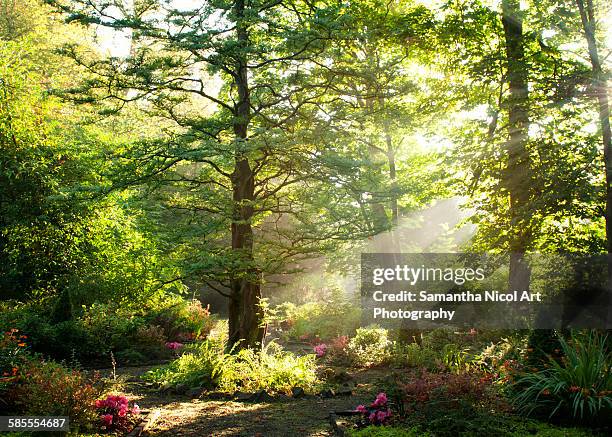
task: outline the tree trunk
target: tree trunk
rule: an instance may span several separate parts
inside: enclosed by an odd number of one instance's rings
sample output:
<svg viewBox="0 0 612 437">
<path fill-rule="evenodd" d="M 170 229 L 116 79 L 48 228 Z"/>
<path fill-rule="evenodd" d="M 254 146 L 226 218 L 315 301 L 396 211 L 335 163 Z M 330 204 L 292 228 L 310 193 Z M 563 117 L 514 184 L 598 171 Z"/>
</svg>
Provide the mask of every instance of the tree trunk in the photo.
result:
<svg viewBox="0 0 612 437">
<path fill-rule="evenodd" d="M 529 195 L 531 187 L 531 177 L 527 147 L 529 123 L 528 108 L 527 66 L 525 62 L 522 19 L 518 0 L 502 0 L 502 22 L 504 31 L 507 66 L 507 74 L 509 86 L 508 111 L 508 118 L 509 134 L 506 146 L 508 158 L 504 181 L 510 197 L 510 239 L 509 246 L 510 256 L 509 289 L 514 290 L 528 290 L 530 279 L 530 270 L 524 256 L 531 236 L 529 229 L 529 221 L 526 217 L 526 210 L 529 203 Z"/>
<path fill-rule="evenodd" d="M 391 201 L 392 223 L 393 227 L 397 226 L 399 213 L 398 214 L 397 187 L 396 174 L 395 151 L 393 147 L 391 136 L 389 132 L 387 126 L 385 134 L 387 150 L 386 149 L 389 168 L 389 175 L 391 182 L 392 191 Z"/>
<path fill-rule="evenodd" d="M 586 6 L 584 0 L 576 0 L 580 13 L 584 33 L 587 41 L 590 60 L 591 60 L 594 89 L 597 97 L 600 123 L 602 131 L 605 170 L 606 192 L 605 224 L 606 232 L 606 244 L 608 256 L 608 283 L 612 285 L 612 173 L 612 136 L 609 116 L 610 114 L 606 79 L 601 66 L 595 35 L 595 17 L 593 4 L 592 0 L 586 0 Z"/>
<path fill-rule="evenodd" d="M 246 24 L 243 19 L 245 7 L 245 0 L 237 0 L 234 5 L 237 23 L 236 29 L 239 53 L 237 57 L 235 80 L 238 94 L 238 100 L 235 106 L 234 123 L 234 130 L 236 146 L 234 170 L 232 176 L 233 200 L 234 209 L 231 227 L 232 241 L 232 250 L 239 261 L 239 268 L 233 274 L 229 307 L 229 346 L 239 349 L 249 347 L 255 348 L 262 344 L 264 330 L 262 324 L 263 316 L 259 301 L 261 297 L 261 276 L 254 263 L 253 254 L 253 231 L 251 223 L 254 210 L 255 190 L 254 175 L 244 148 L 244 143 L 247 139 L 248 128 L 250 120 L 250 101 L 246 54 L 242 51 L 248 45 L 248 34 Z"/>
</svg>

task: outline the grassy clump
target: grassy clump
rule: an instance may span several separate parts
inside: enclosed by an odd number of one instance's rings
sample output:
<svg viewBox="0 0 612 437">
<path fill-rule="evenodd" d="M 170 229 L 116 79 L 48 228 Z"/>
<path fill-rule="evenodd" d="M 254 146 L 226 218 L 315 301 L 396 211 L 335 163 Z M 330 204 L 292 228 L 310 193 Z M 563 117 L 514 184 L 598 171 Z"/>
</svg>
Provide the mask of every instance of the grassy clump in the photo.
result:
<svg viewBox="0 0 612 437">
<path fill-rule="evenodd" d="M 226 353 L 223 343 L 211 339 L 195 345 L 188 347 L 179 358 L 167 365 L 151 371 L 145 375 L 145 379 L 159 384 L 163 386 L 182 385 L 192 388 L 204 388 L 230 392 L 238 390 L 253 391 L 264 389 L 276 392 L 289 393 L 292 387 L 312 388 L 317 382 L 315 359 L 314 355 L 299 356 L 284 350 L 275 343 L 270 343 L 260 351 L 245 349 L 235 353 Z"/>
</svg>

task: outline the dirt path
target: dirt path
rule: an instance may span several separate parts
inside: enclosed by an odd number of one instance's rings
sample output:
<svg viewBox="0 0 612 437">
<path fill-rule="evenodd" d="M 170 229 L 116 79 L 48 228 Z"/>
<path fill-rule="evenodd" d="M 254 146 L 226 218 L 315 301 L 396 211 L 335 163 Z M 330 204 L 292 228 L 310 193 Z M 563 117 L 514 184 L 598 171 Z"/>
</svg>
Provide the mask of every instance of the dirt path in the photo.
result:
<svg viewBox="0 0 612 437">
<path fill-rule="evenodd" d="M 354 409 L 357 404 L 370 402 L 377 389 L 378 381 L 388 372 L 377 370 L 371 370 L 352 374 L 355 387 L 353 396 L 338 396 L 327 398 L 312 396 L 300 399 L 289 398 L 267 403 L 238 402 L 234 400 L 205 398 L 193 399 L 183 395 L 163 394 L 148 387 L 137 378 L 149 368 L 118 368 L 118 375 L 113 390 L 124 393 L 144 410 L 160 409 L 161 414 L 150 431 L 150 435 L 158 437 L 181 436 L 233 436 L 290 437 L 311 436 L 316 437 L 333 435 L 329 421 L 329 411 L 334 411 Z"/>
</svg>

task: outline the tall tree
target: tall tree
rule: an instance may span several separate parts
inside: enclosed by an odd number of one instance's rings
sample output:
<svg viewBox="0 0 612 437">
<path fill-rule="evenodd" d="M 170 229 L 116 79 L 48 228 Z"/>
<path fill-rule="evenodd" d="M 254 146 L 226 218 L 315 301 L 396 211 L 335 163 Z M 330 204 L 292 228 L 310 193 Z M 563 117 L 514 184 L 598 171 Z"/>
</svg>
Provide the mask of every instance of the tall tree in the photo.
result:
<svg viewBox="0 0 612 437">
<path fill-rule="evenodd" d="M 587 42 L 588 48 L 589 58 L 591 62 L 593 86 L 598 103 L 598 111 L 602 137 L 605 174 L 605 190 L 606 194 L 605 211 L 606 235 L 606 246 L 609 257 L 608 263 L 608 278 L 612 284 L 612 135 L 610 123 L 610 111 L 608 97 L 608 92 L 607 77 L 604 73 L 601 62 L 596 36 L 596 17 L 593 0 L 576 0 L 580 15 L 583 31 Z"/>
<path fill-rule="evenodd" d="M 361 178 L 364 162 L 343 154 L 343 144 L 326 129 L 331 122 L 322 109 L 333 77 L 321 73 L 321 63 L 328 43 L 352 19 L 337 2 L 241 0 L 201 1 L 182 9 L 166 1 L 136 1 L 128 7 L 121 1 L 68 0 L 51 2 L 72 20 L 132 32 L 134 52 L 124 59 L 112 58 L 101 61 L 88 59 L 86 55 L 68 47 L 65 51 L 94 75 L 72 94 L 84 102 L 113 103 L 103 111 L 112 115 L 134 102 L 164 129 L 164 136 L 126 146 L 127 153 L 117 154 L 117 163 L 124 164 L 115 186 L 124 186 L 147 181 L 167 185 L 167 204 L 184 210 L 200 223 L 199 249 L 192 265 L 207 284 L 229 298 L 229 343 L 238 347 L 254 347 L 262 341 L 261 286 L 264 274 L 278 272 L 284 261 L 316 253 L 333 244 L 379 232 L 365 223 L 372 220 L 371 213 L 356 220 L 354 211 L 365 190 Z"/>
<path fill-rule="evenodd" d="M 508 139 L 506 144 L 507 160 L 504 180 L 510 199 L 510 219 L 512 236 L 509 243 L 510 258 L 509 275 L 509 288 L 517 290 L 526 290 L 529 286 L 529 268 L 524 259 L 524 255 L 532 238 L 529 222 L 523 219 L 525 215 L 525 209 L 529 207 L 532 187 L 531 165 L 527 148 L 529 127 L 528 67 L 525 54 L 525 43 L 522 14 L 519 0 L 503 0 L 501 17 L 504 29 L 507 78 L 509 89 L 509 95 L 507 100 L 508 120 Z"/>
</svg>

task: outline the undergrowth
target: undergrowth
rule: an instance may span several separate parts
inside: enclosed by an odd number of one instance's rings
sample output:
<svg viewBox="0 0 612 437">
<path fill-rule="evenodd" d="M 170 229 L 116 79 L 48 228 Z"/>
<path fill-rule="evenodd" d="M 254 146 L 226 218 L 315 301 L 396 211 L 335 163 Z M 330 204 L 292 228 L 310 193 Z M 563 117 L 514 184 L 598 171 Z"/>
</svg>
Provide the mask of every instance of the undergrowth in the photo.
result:
<svg viewBox="0 0 612 437">
<path fill-rule="evenodd" d="M 277 343 L 270 343 L 260 351 L 246 349 L 233 353 L 225 353 L 225 345 L 220 341 L 208 340 L 196 345 L 189 346 L 179 358 L 167 365 L 150 371 L 145 375 L 145 379 L 167 387 L 175 385 L 184 385 L 191 388 L 202 388 L 230 392 L 238 390 L 255 391 L 263 389 L 275 392 L 289 393 L 292 387 L 311 388 L 317 383 L 315 355 L 299 356 L 284 350 Z"/>
</svg>

